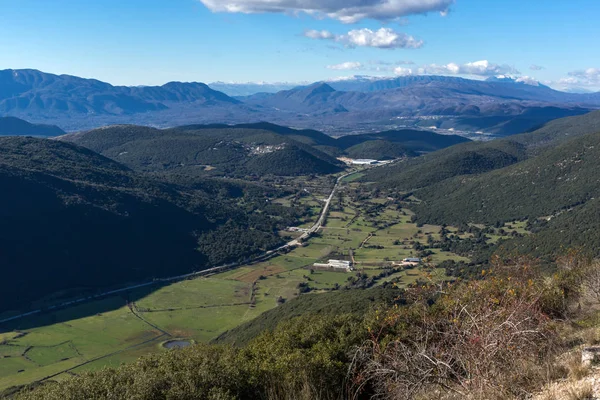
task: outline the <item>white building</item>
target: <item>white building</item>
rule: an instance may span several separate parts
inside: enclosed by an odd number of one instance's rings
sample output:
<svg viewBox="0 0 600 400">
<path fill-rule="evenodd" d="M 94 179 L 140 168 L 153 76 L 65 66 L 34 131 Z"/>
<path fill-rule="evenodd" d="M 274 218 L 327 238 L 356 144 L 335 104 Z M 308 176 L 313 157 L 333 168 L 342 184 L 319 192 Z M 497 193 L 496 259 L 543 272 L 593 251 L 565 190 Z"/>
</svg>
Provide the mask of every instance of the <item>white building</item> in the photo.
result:
<svg viewBox="0 0 600 400">
<path fill-rule="evenodd" d="M 314 267 L 319 268 L 327 268 L 336 270 L 341 271 L 349 272 L 353 271 L 353 267 L 351 262 L 350 261 L 340 260 L 335 260 L 331 259 L 333 260 L 328 260 L 328 264 L 316 263 L 315 262 Z"/>
<path fill-rule="evenodd" d="M 378 160 L 364 159 L 355 159 L 351 161 L 352 164 L 357 165 L 375 165 L 379 163 L 379 161 Z"/>
</svg>

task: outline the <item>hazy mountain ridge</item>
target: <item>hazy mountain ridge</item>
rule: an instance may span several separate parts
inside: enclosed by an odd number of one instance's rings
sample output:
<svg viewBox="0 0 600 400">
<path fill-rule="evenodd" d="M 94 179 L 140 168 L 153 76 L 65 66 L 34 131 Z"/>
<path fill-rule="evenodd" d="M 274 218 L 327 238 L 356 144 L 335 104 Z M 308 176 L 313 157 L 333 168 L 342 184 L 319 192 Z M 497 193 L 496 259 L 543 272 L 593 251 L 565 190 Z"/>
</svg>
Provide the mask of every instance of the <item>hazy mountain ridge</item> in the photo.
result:
<svg viewBox="0 0 600 400">
<path fill-rule="evenodd" d="M 159 87 L 133 87 L 115 86 L 93 79 L 87 79 L 66 75 L 53 75 L 34 70 L 0 70 L 0 112 L 9 113 L 38 113 L 42 116 L 51 116 L 55 113 L 63 113 L 101 115 L 116 115 L 131 114 L 165 110 L 173 103 L 194 103 L 205 106 L 230 105 L 240 104 L 238 101 L 201 83 L 191 83 L 171 82 Z"/>
<path fill-rule="evenodd" d="M 63 130 L 56 126 L 37 124 L 32 124 L 26 121 L 13 117 L 0 117 L 0 136 L 57 136 L 65 134 Z"/>
<path fill-rule="evenodd" d="M 164 127 L 194 123 L 237 123 L 267 120 L 282 124 L 323 129 L 335 133 L 360 124 L 378 126 L 388 124 L 397 117 L 438 116 L 459 128 L 474 132 L 489 128 L 490 133 L 515 134 L 558 117 L 581 114 L 591 108 L 600 107 L 600 93 L 579 94 L 559 92 L 542 85 L 534 86 L 519 82 L 488 82 L 441 76 L 418 76 L 373 80 L 360 79 L 323 82 L 297 87 L 274 93 L 261 93 L 234 98 L 200 83 L 187 83 L 173 82 L 158 87 L 131 87 L 115 86 L 96 80 L 63 75 L 55 75 L 33 70 L 0 70 L 0 112 L 32 121 L 56 124 L 67 130 L 72 131 L 122 123 L 132 123 Z M 527 110 L 544 108 L 551 106 L 561 111 L 554 114 L 550 112 L 531 121 Z M 500 117 L 505 118 L 495 126 L 490 126 L 489 120 L 479 120 L 475 117 Z M 522 117 L 529 122 L 509 123 L 510 117 Z M 467 116 L 475 119 L 452 122 L 452 118 Z"/>
</svg>

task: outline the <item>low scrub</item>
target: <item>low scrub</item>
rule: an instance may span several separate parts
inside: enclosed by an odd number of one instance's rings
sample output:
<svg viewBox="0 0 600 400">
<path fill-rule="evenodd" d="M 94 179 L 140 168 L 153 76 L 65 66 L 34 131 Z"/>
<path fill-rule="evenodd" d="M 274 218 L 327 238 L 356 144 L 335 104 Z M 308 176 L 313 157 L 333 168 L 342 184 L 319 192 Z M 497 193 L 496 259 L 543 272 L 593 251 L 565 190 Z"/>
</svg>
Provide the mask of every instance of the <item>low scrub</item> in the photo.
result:
<svg viewBox="0 0 600 400">
<path fill-rule="evenodd" d="M 449 284 L 415 286 L 402 293 L 403 305 L 382 305 L 370 312 L 339 315 L 323 314 L 308 314 L 281 323 L 272 331 L 267 331 L 240 347 L 228 345 L 199 345 L 161 355 L 144 358 L 133 364 L 88 374 L 58 383 L 48 383 L 37 389 L 26 389 L 19 394 L 20 399 L 192 399 L 371 399 L 491 399 L 528 398 L 553 380 L 581 376 L 575 365 L 569 366 L 559 356 L 573 346 L 572 333 L 564 334 L 576 324 L 564 322 L 579 312 L 576 305 L 591 284 L 587 277 L 596 264 L 571 257 L 561 261 L 562 268 L 552 276 L 541 275 L 537 266 L 529 260 L 521 259 L 506 263 L 494 262 L 491 270 L 482 271 L 479 279 Z"/>
</svg>

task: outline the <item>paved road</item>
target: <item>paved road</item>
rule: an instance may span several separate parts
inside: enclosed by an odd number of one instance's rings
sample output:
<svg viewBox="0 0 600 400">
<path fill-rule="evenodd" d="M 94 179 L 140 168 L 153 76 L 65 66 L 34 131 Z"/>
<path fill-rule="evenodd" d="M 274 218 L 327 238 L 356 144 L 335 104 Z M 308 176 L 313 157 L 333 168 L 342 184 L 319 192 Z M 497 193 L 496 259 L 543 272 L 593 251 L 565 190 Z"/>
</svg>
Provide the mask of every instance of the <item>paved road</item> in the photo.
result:
<svg viewBox="0 0 600 400">
<path fill-rule="evenodd" d="M 298 238 L 274 250 L 267 251 L 263 254 L 241 263 L 234 263 L 216 267 L 197 272 L 177 276 L 168 278 L 157 279 L 152 281 L 131 286 L 98 294 L 52 306 L 44 309 L 37 310 L 0 320 L 0 324 L 20 319 L 26 317 L 61 308 L 82 303 L 111 295 L 157 284 L 184 280 L 189 278 L 209 275 L 252 263 L 263 261 L 272 257 L 281 251 L 299 246 L 302 242 L 313 234 L 320 230 L 326 218 L 332 201 L 343 180 L 349 176 L 356 174 L 356 171 L 343 175 L 338 178 L 335 185 L 326 201 L 318 220 L 308 231 Z"/>
</svg>

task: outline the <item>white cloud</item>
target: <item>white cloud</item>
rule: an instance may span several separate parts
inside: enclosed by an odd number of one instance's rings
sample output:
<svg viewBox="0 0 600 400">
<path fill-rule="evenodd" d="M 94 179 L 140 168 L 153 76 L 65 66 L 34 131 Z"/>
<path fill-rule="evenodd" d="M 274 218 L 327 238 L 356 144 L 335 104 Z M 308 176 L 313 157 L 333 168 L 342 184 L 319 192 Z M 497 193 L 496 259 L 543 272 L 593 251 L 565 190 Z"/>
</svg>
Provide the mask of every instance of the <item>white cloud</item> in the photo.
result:
<svg viewBox="0 0 600 400">
<path fill-rule="evenodd" d="M 394 69 L 394 73 L 399 76 L 408 76 L 413 75 L 413 70 L 410 68 L 398 67 Z"/>
<path fill-rule="evenodd" d="M 504 64 L 503 65 L 491 63 L 486 60 L 479 61 L 462 64 L 451 63 L 444 65 L 440 65 L 432 64 L 424 66 L 418 69 L 418 74 L 460 75 L 468 75 L 486 77 L 501 75 L 520 74 L 520 72 L 514 67 Z"/>
<path fill-rule="evenodd" d="M 346 42 L 349 46 L 354 47 L 358 46 L 363 47 L 372 47 L 389 49 L 402 48 L 420 48 L 424 44 L 422 40 L 418 40 L 413 37 L 406 34 L 397 32 L 390 28 L 381 28 L 375 31 L 365 28 L 364 29 L 352 30 L 344 37 L 342 37 L 342 42 Z"/>
<path fill-rule="evenodd" d="M 531 69 L 529 70 L 539 71 L 545 69 L 543 66 L 539 66 L 539 65 L 532 64 L 529 68 Z"/>
<path fill-rule="evenodd" d="M 335 39 L 336 35 L 328 31 L 324 30 L 320 31 L 316 30 L 309 30 L 304 33 L 304 37 L 305 36 L 312 39 L 326 40 Z"/>
<path fill-rule="evenodd" d="M 416 64 L 412 61 L 408 60 L 402 60 L 390 62 L 391 61 L 373 60 L 369 62 L 369 63 L 373 65 L 388 66 L 412 65 Z"/>
<path fill-rule="evenodd" d="M 214 12 L 243 13 L 304 13 L 318 17 L 325 16 L 346 23 L 354 23 L 364 19 L 372 19 L 384 21 L 395 20 L 405 16 L 438 12 L 444 17 L 456 0 L 199 0 L 209 9 Z"/>
<path fill-rule="evenodd" d="M 588 68 L 588 69 L 573 71 L 568 73 L 568 76 L 551 83 L 550 84 L 561 89 L 576 89 L 596 91 L 596 90 L 600 89 L 600 68 Z"/>
<path fill-rule="evenodd" d="M 390 28 L 381 28 L 376 31 L 370 29 L 364 28 L 349 31 L 346 35 L 337 35 L 327 31 L 322 31 L 310 30 L 305 32 L 304 36 L 312 39 L 327 40 L 332 40 L 350 47 L 369 47 L 387 49 L 410 48 L 419 48 L 423 46 L 424 42 L 404 33 L 397 32 Z"/>
<path fill-rule="evenodd" d="M 526 76 L 522 76 L 515 79 L 515 81 L 519 83 L 522 83 L 533 86 L 539 86 L 540 84 L 540 82 L 534 78 L 532 77 Z"/>
<path fill-rule="evenodd" d="M 359 62 L 345 62 L 340 64 L 332 65 L 327 66 L 328 69 L 335 70 L 357 70 L 362 69 L 363 65 Z"/>
<path fill-rule="evenodd" d="M 600 68 L 587 68 L 589 69 L 574 71 L 569 73 L 569 76 L 576 79 L 580 82 L 584 83 L 585 85 L 594 86 L 600 85 Z"/>
</svg>

